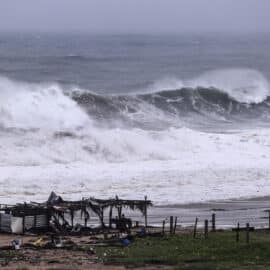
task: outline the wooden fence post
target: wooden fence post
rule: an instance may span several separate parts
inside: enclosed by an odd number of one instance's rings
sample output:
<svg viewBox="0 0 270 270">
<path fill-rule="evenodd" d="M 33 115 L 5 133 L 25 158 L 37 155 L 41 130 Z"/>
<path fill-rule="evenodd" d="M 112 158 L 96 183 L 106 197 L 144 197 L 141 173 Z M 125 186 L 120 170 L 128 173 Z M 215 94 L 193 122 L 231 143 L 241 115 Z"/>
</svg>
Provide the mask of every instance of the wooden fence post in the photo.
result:
<svg viewBox="0 0 270 270">
<path fill-rule="evenodd" d="M 146 229 L 148 225 L 147 214 L 147 205 L 146 200 L 147 202 L 147 196 L 145 196 L 145 227 Z"/>
<path fill-rule="evenodd" d="M 238 222 L 236 230 L 236 242 L 239 242 L 239 235 L 240 225 Z"/>
<path fill-rule="evenodd" d="M 170 216 L 170 234 L 174 233 L 173 232 L 173 216 Z"/>
<path fill-rule="evenodd" d="M 198 220 L 197 216 L 195 222 L 194 227 L 193 238 L 196 238 L 197 228 Z"/>
<path fill-rule="evenodd" d="M 177 219 L 179 218 L 175 217 L 175 221 L 174 225 L 173 234 L 177 233 L 176 232 L 177 222 Z"/>
<path fill-rule="evenodd" d="M 208 220 L 205 220 L 204 234 L 206 240 L 208 237 Z"/>
<path fill-rule="evenodd" d="M 270 231 L 270 210 L 268 213 L 269 216 L 268 217 L 268 228 Z"/>
<path fill-rule="evenodd" d="M 162 234 L 165 235 L 165 220 L 163 220 L 162 225 Z"/>
<path fill-rule="evenodd" d="M 246 243 L 249 243 L 250 239 L 249 232 L 250 234 L 250 227 L 248 222 L 246 225 Z"/>
<path fill-rule="evenodd" d="M 214 212 L 212 215 L 212 231 L 215 232 L 216 230 L 216 215 Z"/>
</svg>

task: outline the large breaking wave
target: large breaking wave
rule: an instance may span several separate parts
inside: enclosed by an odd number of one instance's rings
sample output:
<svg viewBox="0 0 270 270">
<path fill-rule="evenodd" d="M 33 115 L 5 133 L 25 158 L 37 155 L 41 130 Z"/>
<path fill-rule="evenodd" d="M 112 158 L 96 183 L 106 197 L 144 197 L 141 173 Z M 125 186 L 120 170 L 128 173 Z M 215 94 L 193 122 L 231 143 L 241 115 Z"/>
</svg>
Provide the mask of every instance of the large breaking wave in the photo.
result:
<svg viewBox="0 0 270 270">
<path fill-rule="evenodd" d="M 254 71 L 248 71 L 249 76 L 246 76 L 246 85 L 238 82 L 234 88 L 228 88 L 206 83 L 192 86 L 195 81 L 184 82 L 178 87 L 175 83 L 175 90 L 168 87 L 156 91 L 141 93 L 132 93 L 124 95 L 103 95 L 78 89 L 66 90 L 55 84 L 31 84 L 13 81 L 6 78 L 0 78 L 0 131 L 1 145 L 0 165 L 15 165 L 30 166 L 44 164 L 51 164 L 77 162 L 114 162 L 134 160 L 161 160 L 178 159 L 184 152 L 188 155 L 216 147 L 211 136 L 203 135 L 198 129 L 206 131 L 210 128 L 216 132 L 225 133 L 227 126 L 240 128 L 240 124 L 251 128 L 251 119 L 255 127 L 261 124 L 267 125 L 270 117 L 270 99 L 268 93 L 268 83 L 262 75 Z M 223 71 L 226 76 L 232 71 Z M 244 71 L 235 71 L 241 75 Z"/>
<path fill-rule="evenodd" d="M 72 93 L 72 98 L 87 111 L 89 115 L 100 122 L 104 121 L 106 125 L 120 124 L 121 123 L 125 126 L 132 126 L 148 128 L 160 128 L 183 125 L 202 126 L 210 123 L 215 124 L 244 121 L 253 119 L 258 121 L 265 122 L 269 121 L 270 113 L 270 106 L 269 87 L 268 82 L 263 75 L 256 71 L 248 70 L 233 69 L 231 70 L 215 71 L 206 73 L 198 78 L 184 82 L 176 79 L 169 79 L 157 82 L 145 93 L 141 93 L 125 95 L 99 95 L 94 93 L 77 91 Z"/>
<path fill-rule="evenodd" d="M 164 80 L 153 84 L 152 89 L 141 93 L 131 93 L 124 95 L 104 95 L 78 89 L 66 90 L 55 84 L 29 84 L 10 80 L 6 78 L 0 78 L 0 125 L 4 128 L 19 128 L 24 129 L 37 128 L 58 130 L 75 129 L 93 125 L 93 121 L 97 125 L 107 128 L 113 128 L 118 127 L 123 128 L 160 129 L 185 126 L 200 127 L 216 124 L 246 122 L 252 120 L 266 124 L 270 118 L 270 107 L 269 86 L 267 81 L 258 71 L 233 69 L 227 70 L 210 72 L 195 79 L 183 82 L 179 80 Z"/>
</svg>

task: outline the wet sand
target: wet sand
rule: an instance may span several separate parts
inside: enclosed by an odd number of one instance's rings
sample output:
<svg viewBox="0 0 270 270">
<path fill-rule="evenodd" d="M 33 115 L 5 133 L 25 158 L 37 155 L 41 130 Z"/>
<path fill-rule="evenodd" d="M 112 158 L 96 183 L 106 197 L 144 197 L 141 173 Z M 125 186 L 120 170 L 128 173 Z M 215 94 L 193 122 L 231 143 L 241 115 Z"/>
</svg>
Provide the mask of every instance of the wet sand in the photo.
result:
<svg viewBox="0 0 270 270">
<path fill-rule="evenodd" d="M 148 217 L 150 225 L 161 226 L 162 220 L 166 219 L 169 223 L 169 216 L 178 216 L 178 224 L 185 227 L 193 226 L 196 216 L 199 220 L 198 226 L 202 226 L 205 219 L 211 220 L 212 213 L 216 213 L 216 224 L 217 228 L 225 229 L 234 227 L 238 222 L 244 226 L 248 222 L 257 228 L 264 228 L 269 226 L 268 212 L 266 211 L 270 209 L 270 197 L 257 197 L 259 198 L 233 200 L 213 202 L 180 205 L 158 206 L 149 209 L 149 213 Z M 143 223 L 144 219 L 139 215 L 133 217 Z"/>
</svg>

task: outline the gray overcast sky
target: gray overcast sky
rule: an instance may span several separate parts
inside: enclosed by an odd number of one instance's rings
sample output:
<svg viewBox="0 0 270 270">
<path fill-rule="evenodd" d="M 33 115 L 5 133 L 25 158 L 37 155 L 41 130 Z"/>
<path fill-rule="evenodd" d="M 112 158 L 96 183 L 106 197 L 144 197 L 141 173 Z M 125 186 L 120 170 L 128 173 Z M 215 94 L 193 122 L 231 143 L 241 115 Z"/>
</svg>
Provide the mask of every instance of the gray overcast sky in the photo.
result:
<svg viewBox="0 0 270 270">
<path fill-rule="evenodd" d="M 118 32 L 183 32 L 188 31 L 203 32 L 207 31 L 236 32 L 242 31 L 247 32 L 270 32 L 270 0 L 0 0 L 0 30 L 24 30 L 57 31 Z"/>
</svg>

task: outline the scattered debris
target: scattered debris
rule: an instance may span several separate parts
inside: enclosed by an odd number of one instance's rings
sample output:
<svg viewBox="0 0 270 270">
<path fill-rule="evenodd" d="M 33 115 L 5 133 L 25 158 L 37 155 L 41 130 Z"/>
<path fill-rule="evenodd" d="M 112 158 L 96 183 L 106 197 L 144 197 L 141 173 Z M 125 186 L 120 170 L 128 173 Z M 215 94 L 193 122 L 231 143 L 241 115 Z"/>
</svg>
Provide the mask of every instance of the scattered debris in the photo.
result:
<svg viewBox="0 0 270 270">
<path fill-rule="evenodd" d="M 66 235 L 89 234 L 94 231 L 98 231 L 101 232 L 113 228 L 121 232 L 125 232 L 131 229 L 132 225 L 132 221 L 130 218 L 126 218 L 122 212 L 122 208 L 127 208 L 133 211 L 137 210 L 140 211 L 147 222 L 147 208 L 152 206 L 152 202 L 146 199 L 144 200 L 123 200 L 118 198 L 105 200 L 106 199 L 87 198 L 77 201 L 66 201 L 52 191 L 46 203 L 38 203 L 34 202 L 12 205 L 0 205 L 0 232 L 4 232 L 18 234 L 28 234 L 53 233 L 57 235 Z M 88 226 L 88 222 L 93 215 L 99 219 L 100 226 L 97 228 L 92 228 Z M 104 214 L 105 210 L 109 210 L 109 224 L 105 224 L 104 219 Z M 113 211 L 116 210 L 117 214 L 115 218 L 113 218 Z M 74 223 L 75 218 L 80 221 L 78 223 Z"/>
</svg>

